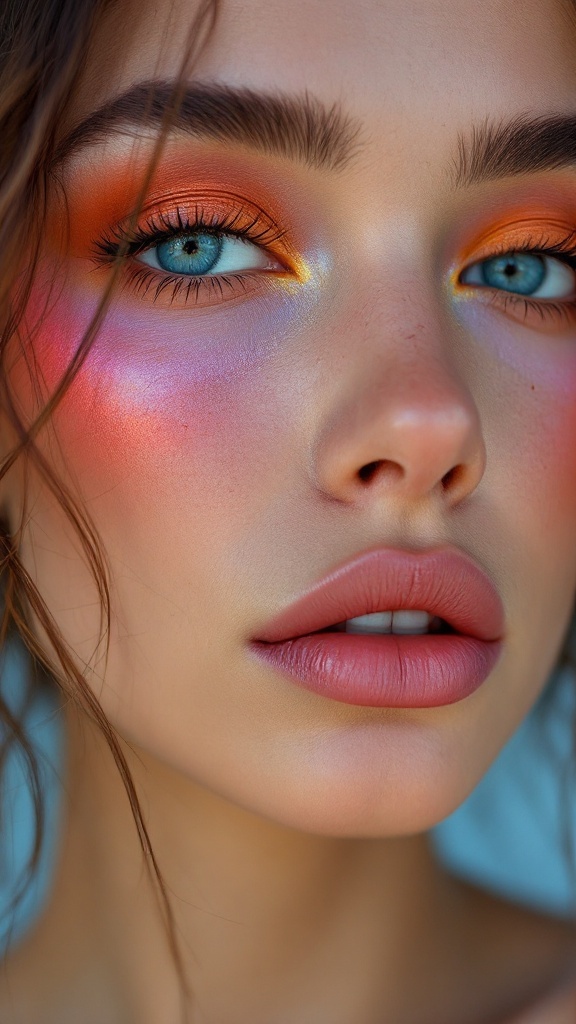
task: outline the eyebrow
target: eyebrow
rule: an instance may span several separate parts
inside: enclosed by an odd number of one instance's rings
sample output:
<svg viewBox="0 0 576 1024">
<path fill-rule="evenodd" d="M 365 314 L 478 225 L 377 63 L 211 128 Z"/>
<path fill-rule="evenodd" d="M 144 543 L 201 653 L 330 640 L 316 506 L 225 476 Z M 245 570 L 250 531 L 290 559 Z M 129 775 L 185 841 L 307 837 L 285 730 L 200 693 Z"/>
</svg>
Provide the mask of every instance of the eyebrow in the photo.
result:
<svg viewBox="0 0 576 1024">
<path fill-rule="evenodd" d="M 524 113 L 507 120 L 495 122 L 487 118 L 482 124 L 472 126 L 471 132 L 467 136 L 462 133 L 458 136 L 458 156 L 453 165 L 453 184 L 457 187 L 467 187 L 481 182 L 509 176 L 541 172 L 576 166 L 576 113 L 534 116 Z"/>
<path fill-rule="evenodd" d="M 337 171 L 348 165 L 360 148 L 361 121 L 345 114 L 337 101 L 329 108 L 306 91 L 301 96 L 262 92 L 245 87 L 237 88 L 223 84 L 193 83 L 177 94 L 174 82 L 149 81 L 138 84 L 94 111 L 70 131 L 57 147 L 54 164 L 62 163 L 73 153 L 88 145 L 105 142 L 113 132 L 167 127 L 199 138 L 246 145 L 259 152 L 287 157 L 315 169 Z"/>
<path fill-rule="evenodd" d="M 53 164 L 58 164 L 83 147 L 107 141 L 112 133 L 165 127 L 200 138 L 245 145 L 263 154 L 284 156 L 315 169 L 337 171 L 346 168 L 363 148 L 361 119 L 346 114 L 338 102 L 329 107 L 306 91 L 301 96 L 257 91 L 246 87 L 234 87 L 217 83 L 191 83 L 176 97 L 174 82 L 146 81 L 136 85 L 91 113 L 67 134 L 57 148 Z M 454 188 L 464 188 L 489 180 L 576 166 L 576 113 L 534 116 L 526 113 L 498 121 L 488 118 L 457 135 L 457 154 L 448 173 Z"/>
</svg>

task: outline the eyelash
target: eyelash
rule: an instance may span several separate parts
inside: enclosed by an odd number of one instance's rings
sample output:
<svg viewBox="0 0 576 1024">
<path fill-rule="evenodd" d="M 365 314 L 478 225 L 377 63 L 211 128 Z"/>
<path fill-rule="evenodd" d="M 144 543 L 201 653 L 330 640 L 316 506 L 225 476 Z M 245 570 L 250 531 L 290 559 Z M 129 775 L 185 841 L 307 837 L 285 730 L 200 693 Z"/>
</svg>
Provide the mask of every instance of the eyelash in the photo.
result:
<svg viewBox="0 0 576 1024">
<path fill-rule="evenodd" d="M 178 298 L 186 302 L 198 303 L 203 296 L 217 293 L 217 297 L 223 298 L 223 287 L 227 286 L 234 292 L 235 284 L 246 291 L 254 274 L 249 271 L 188 277 L 165 273 L 159 278 L 159 272 L 153 268 L 130 261 L 136 256 L 176 236 L 200 231 L 218 236 L 234 237 L 257 245 L 279 262 L 280 258 L 272 248 L 288 233 L 271 222 L 266 223 L 261 215 L 251 214 L 251 219 L 240 227 L 236 226 L 247 216 L 244 210 L 236 209 L 226 213 L 207 213 L 201 205 L 195 204 L 193 217 L 178 207 L 165 211 L 154 212 L 144 223 L 131 229 L 118 225 L 98 239 L 93 245 L 93 257 L 97 266 L 111 266 L 120 261 L 128 263 L 129 283 L 140 296 L 149 296 L 156 302 L 167 290 L 170 304 Z"/>
<path fill-rule="evenodd" d="M 539 314 L 541 322 L 547 319 L 561 320 L 572 325 L 576 319 L 576 299 L 565 301 L 543 300 L 531 299 L 516 293 L 495 289 L 492 303 L 505 311 L 511 310 L 523 320 L 527 320 L 531 314 Z M 576 230 L 570 232 L 560 241 L 552 241 L 549 237 L 541 236 L 537 239 L 528 238 L 520 244 L 512 246 L 504 244 L 496 245 L 492 251 L 477 263 L 503 255 L 510 255 L 516 253 L 528 253 L 539 256 L 555 258 L 572 269 L 576 273 Z M 468 287 L 482 287 L 477 285 Z M 473 264 L 468 264 L 467 269 Z"/>
<path fill-rule="evenodd" d="M 244 211 L 237 209 L 225 214 L 208 213 L 196 203 L 193 218 L 177 207 L 167 212 L 160 211 L 150 216 L 144 223 L 131 230 L 119 225 L 95 241 L 93 254 L 97 265 L 112 265 L 119 260 L 126 261 L 174 236 L 201 231 L 243 239 L 270 251 L 287 233 L 271 222 L 264 224 L 263 218 L 255 214 L 249 222 L 241 227 L 237 226 L 244 216 Z M 160 279 L 157 271 L 144 265 L 131 262 L 129 266 L 129 282 L 140 296 L 149 296 L 156 302 L 167 290 L 170 304 L 178 298 L 194 304 L 199 302 L 202 296 L 215 294 L 222 299 L 224 286 L 234 292 L 235 285 L 246 290 L 248 281 L 255 276 L 248 271 L 240 273 L 186 277 L 164 273 Z M 511 292 L 495 289 L 492 303 L 505 311 L 511 311 L 525 321 L 531 314 L 539 314 L 541 322 L 548 318 L 573 324 L 576 319 L 576 299 L 563 302 L 536 300 Z M 547 237 L 529 238 L 517 246 L 496 245 L 484 259 L 520 252 L 555 258 L 569 267 L 576 273 L 576 229 L 556 243 Z"/>
</svg>

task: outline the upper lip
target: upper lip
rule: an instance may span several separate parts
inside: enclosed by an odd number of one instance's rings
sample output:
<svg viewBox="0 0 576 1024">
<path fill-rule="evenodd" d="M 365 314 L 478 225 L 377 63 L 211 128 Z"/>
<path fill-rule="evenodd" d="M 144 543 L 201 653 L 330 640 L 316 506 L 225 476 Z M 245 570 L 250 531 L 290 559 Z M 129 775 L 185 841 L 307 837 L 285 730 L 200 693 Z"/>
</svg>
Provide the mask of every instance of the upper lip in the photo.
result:
<svg viewBox="0 0 576 1024">
<path fill-rule="evenodd" d="M 504 610 L 497 590 L 486 574 L 470 557 L 451 546 L 418 552 L 388 548 L 373 549 L 337 568 L 317 583 L 260 629 L 257 640 L 268 642 L 284 641 L 330 627 L 347 619 L 379 611 L 399 609 L 420 609 L 445 620 L 456 632 L 485 641 L 501 640 L 504 628 Z"/>
</svg>

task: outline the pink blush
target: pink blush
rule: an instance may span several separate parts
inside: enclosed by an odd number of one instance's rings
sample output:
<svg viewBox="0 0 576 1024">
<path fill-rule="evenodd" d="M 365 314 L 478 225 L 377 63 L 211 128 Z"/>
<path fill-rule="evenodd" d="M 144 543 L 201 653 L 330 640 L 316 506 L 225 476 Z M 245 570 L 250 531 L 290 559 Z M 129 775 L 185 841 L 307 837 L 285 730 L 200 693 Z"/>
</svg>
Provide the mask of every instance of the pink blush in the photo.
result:
<svg viewBox="0 0 576 1024">
<path fill-rule="evenodd" d="M 268 366 L 294 332 L 303 329 L 316 290 L 305 287 L 299 299 L 278 290 L 266 296 L 207 310 L 160 310 L 118 297 L 109 310 L 85 360 L 58 407 L 47 430 L 56 429 L 63 460 L 60 470 L 70 469 L 88 498 L 130 480 L 130 492 L 150 498 L 150 488 L 161 493 L 176 478 L 200 479 L 205 472 L 235 475 L 243 458 L 238 454 L 251 448 L 259 431 L 267 431 L 274 418 L 274 393 L 266 404 Z M 31 347 L 37 377 L 44 382 L 40 402 L 34 400 L 35 389 L 24 360 L 16 361 L 11 382 L 30 422 L 35 410 L 58 385 L 94 313 L 97 299 L 84 289 L 69 288 L 45 313 L 38 296 L 28 315 L 30 325 L 43 313 Z"/>
</svg>

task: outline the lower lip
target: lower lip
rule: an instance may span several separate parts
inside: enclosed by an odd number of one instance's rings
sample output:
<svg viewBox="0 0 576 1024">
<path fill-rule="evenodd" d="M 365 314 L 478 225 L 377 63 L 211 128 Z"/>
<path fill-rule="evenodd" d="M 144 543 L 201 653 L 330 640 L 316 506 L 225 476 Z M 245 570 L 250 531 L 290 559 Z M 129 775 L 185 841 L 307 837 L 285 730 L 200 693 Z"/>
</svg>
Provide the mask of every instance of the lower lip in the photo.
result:
<svg viewBox="0 0 576 1024">
<path fill-rule="evenodd" d="M 301 686 L 322 696 L 347 704 L 377 707 L 421 708 L 449 705 L 465 698 L 478 689 L 492 671 L 502 651 L 502 641 L 485 642 L 475 638 L 458 634 L 396 635 L 349 635 L 337 632 L 311 634 L 281 642 L 269 643 L 258 641 L 252 642 L 251 649 L 257 656 Z"/>
</svg>

